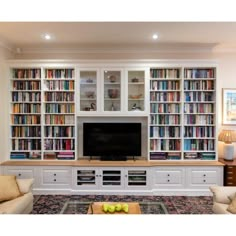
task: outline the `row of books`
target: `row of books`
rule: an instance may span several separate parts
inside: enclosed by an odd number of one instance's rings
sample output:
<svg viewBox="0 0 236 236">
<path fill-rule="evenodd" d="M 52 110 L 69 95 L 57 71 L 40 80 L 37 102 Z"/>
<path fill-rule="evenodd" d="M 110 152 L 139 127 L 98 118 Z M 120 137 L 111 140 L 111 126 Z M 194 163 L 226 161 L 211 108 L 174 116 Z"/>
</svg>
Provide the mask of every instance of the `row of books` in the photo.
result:
<svg viewBox="0 0 236 236">
<path fill-rule="evenodd" d="M 14 137 L 41 137 L 41 127 L 39 126 L 14 126 L 12 127 L 11 128 L 11 136 Z"/>
<path fill-rule="evenodd" d="M 150 155 L 150 160 L 180 160 L 181 158 L 181 153 L 179 152 L 151 152 Z"/>
<path fill-rule="evenodd" d="M 12 107 L 12 112 L 15 113 L 40 113 L 41 111 L 41 104 L 37 104 L 23 103 L 22 104 L 16 103 L 18 104 L 13 104 Z"/>
<path fill-rule="evenodd" d="M 214 104 L 210 103 L 206 104 L 200 104 L 193 103 L 189 104 L 184 104 L 184 113 L 214 113 Z"/>
<path fill-rule="evenodd" d="M 45 78 L 52 79 L 54 78 L 59 79 L 63 79 L 67 78 L 69 79 L 74 78 L 75 74 L 74 76 L 74 69 L 46 69 L 45 72 Z"/>
<path fill-rule="evenodd" d="M 172 151 L 176 150 L 180 150 L 181 143 L 180 139 L 151 139 L 150 142 L 150 150 L 153 151 L 163 150 L 168 151 L 168 150 Z"/>
<path fill-rule="evenodd" d="M 55 92 L 45 92 L 44 95 L 44 100 L 47 101 L 53 101 L 57 102 L 58 100 L 58 102 L 63 101 L 63 102 L 68 101 L 74 101 L 74 92 L 59 92 L 61 93 Z"/>
<path fill-rule="evenodd" d="M 176 125 L 180 124 L 180 115 L 176 115 L 166 114 L 165 115 L 161 114 L 151 114 L 150 116 L 151 120 L 151 124 L 159 124 L 166 125 L 164 124 L 169 125 Z"/>
<path fill-rule="evenodd" d="M 15 102 L 13 101 L 20 102 L 40 102 L 41 100 L 41 92 L 12 92 L 12 101 Z"/>
<path fill-rule="evenodd" d="M 10 159 L 41 159 L 41 152 L 11 152 L 10 155 Z"/>
<path fill-rule="evenodd" d="M 33 125 L 40 124 L 41 122 L 41 115 L 22 115 L 16 114 L 18 115 L 11 115 L 11 122 L 12 124 L 23 125 L 21 124 L 26 125 L 26 124 Z"/>
<path fill-rule="evenodd" d="M 202 115 L 201 113 L 201 115 L 197 114 L 198 115 L 190 114 L 185 114 L 184 117 L 184 123 L 187 124 L 194 125 L 192 124 L 207 125 L 211 125 L 209 124 L 213 125 L 214 123 L 214 119 L 213 115 L 206 114 Z"/>
<path fill-rule="evenodd" d="M 75 144 L 75 140 L 73 139 L 46 139 L 45 141 L 44 139 L 44 144 L 45 150 L 74 150 Z"/>
<path fill-rule="evenodd" d="M 50 127 L 45 127 L 45 137 L 74 137 L 75 135 L 75 127 L 73 126 L 60 126 L 62 127 L 56 126 L 48 126 Z"/>
<path fill-rule="evenodd" d="M 24 139 L 23 138 L 21 139 L 12 139 L 12 150 L 41 150 L 41 139 L 26 139 L 28 138 Z"/>
<path fill-rule="evenodd" d="M 184 153 L 184 159 L 189 160 L 197 159 L 206 160 L 215 160 L 216 158 L 216 154 L 213 152 L 204 152 L 200 153 L 194 152 L 190 152 L 192 153 Z"/>
<path fill-rule="evenodd" d="M 160 68 L 156 69 L 151 69 L 150 72 L 151 78 L 180 78 L 180 69 L 173 68 L 169 69 L 163 68 L 158 69 Z"/>
<path fill-rule="evenodd" d="M 45 86 L 46 90 L 54 90 L 61 91 L 70 90 L 74 90 L 74 81 L 60 81 L 56 80 L 58 81 L 45 81 Z"/>
<path fill-rule="evenodd" d="M 44 153 L 44 159 L 51 160 L 55 159 L 62 160 L 73 160 L 75 157 L 75 153 L 73 152 L 48 152 Z"/>
<path fill-rule="evenodd" d="M 154 126 L 156 127 L 151 126 L 150 129 L 150 137 L 157 137 L 155 138 L 162 137 L 176 137 L 176 138 L 180 137 L 180 127 L 176 126 L 163 127 Z"/>
<path fill-rule="evenodd" d="M 215 148 L 215 140 L 211 139 L 186 139 L 188 140 L 184 140 L 184 150 L 200 150 L 204 151 L 208 150 L 209 151 L 213 151 Z"/>
<path fill-rule="evenodd" d="M 204 69 L 185 69 L 184 72 L 184 77 L 187 78 L 215 78 L 215 70 L 211 68 L 208 68 Z"/>
<path fill-rule="evenodd" d="M 69 124 L 73 124 L 75 123 L 75 119 L 74 115 L 45 115 L 45 124 Z"/>
<path fill-rule="evenodd" d="M 180 82 L 178 81 L 157 81 L 154 80 L 150 81 L 150 89 L 155 91 L 164 90 L 179 90 L 180 88 Z"/>
<path fill-rule="evenodd" d="M 75 105 L 73 104 L 46 104 L 45 109 L 45 113 L 74 113 L 75 111 Z"/>
<path fill-rule="evenodd" d="M 41 90 L 41 82 L 39 81 L 13 81 L 13 90 Z"/>
<path fill-rule="evenodd" d="M 164 102 L 171 101 L 180 101 L 180 92 L 151 92 L 150 95 L 150 100 L 153 101 L 166 101 Z"/>
<path fill-rule="evenodd" d="M 207 80 L 193 81 L 185 80 L 184 83 L 184 90 L 214 90 L 215 88 L 215 81 L 211 80 Z"/>
<path fill-rule="evenodd" d="M 215 135 L 215 127 L 211 126 L 202 126 L 198 127 L 186 126 L 188 127 L 184 127 L 184 137 L 214 137 Z"/>
<path fill-rule="evenodd" d="M 37 79 L 41 78 L 41 70 L 38 68 L 34 69 L 13 69 L 13 76 L 11 77 L 20 79 L 22 78 L 29 79 Z"/>
<path fill-rule="evenodd" d="M 187 101 L 193 102 L 210 101 L 214 101 L 215 99 L 214 93 L 212 92 L 207 92 L 203 91 L 199 92 L 193 91 L 195 92 L 185 92 L 184 97 L 185 97 L 184 100 Z"/>
<path fill-rule="evenodd" d="M 180 104 L 172 104 L 174 103 L 168 104 L 161 104 L 151 103 L 150 106 L 150 112 L 153 113 L 180 113 Z"/>
</svg>

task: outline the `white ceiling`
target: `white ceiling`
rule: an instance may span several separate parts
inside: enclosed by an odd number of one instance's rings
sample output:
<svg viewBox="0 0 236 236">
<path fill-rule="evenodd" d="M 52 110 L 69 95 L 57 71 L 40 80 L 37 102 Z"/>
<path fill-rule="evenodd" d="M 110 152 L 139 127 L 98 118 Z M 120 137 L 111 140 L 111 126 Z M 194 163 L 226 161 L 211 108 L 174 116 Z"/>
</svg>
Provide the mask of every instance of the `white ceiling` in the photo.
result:
<svg viewBox="0 0 236 236">
<path fill-rule="evenodd" d="M 42 49 L 48 48 L 69 49 L 87 49 L 138 48 L 144 48 L 153 49 L 167 46 L 170 47 L 179 47 L 206 46 L 213 47 L 217 46 L 236 47 L 236 22 L 148 22 L 0 22 L 0 45 L 1 45 L 13 50 L 19 48 L 22 50 L 33 48 Z M 41 36 L 45 33 L 52 34 L 53 39 L 49 41 L 45 41 Z M 153 33 L 159 33 L 159 38 L 156 42 L 152 38 Z"/>
</svg>

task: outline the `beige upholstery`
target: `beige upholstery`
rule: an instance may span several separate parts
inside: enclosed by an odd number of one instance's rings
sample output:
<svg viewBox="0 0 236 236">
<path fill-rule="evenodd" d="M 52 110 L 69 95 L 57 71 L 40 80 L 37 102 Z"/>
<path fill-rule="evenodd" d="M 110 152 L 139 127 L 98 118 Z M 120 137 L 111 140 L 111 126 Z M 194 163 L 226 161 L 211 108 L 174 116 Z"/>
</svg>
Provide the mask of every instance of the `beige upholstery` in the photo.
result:
<svg viewBox="0 0 236 236">
<path fill-rule="evenodd" d="M 210 189 L 213 194 L 213 212 L 216 214 L 231 214 L 227 209 L 232 200 L 235 195 L 236 191 L 236 187 L 216 186 L 211 186 Z"/>
<path fill-rule="evenodd" d="M 32 179 L 17 179 L 17 183 L 21 192 L 23 195 L 12 200 L 6 201 L 0 203 L 0 213 L 3 214 L 27 214 L 31 212 L 33 208 L 33 195 L 31 191 L 34 180 Z"/>
</svg>

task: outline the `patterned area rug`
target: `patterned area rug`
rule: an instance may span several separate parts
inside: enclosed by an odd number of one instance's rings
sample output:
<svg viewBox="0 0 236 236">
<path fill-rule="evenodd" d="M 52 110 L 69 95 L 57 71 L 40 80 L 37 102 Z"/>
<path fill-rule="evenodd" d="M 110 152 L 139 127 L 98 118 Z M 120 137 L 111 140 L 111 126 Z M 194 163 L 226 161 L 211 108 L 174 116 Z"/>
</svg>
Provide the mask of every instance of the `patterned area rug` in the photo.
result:
<svg viewBox="0 0 236 236">
<path fill-rule="evenodd" d="M 68 200 L 72 201 L 74 200 L 84 202 L 101 202 L 105 201 L 110 202 L 108 201 L 117 202 L 143 202 L 147 201 L 152 202 L 162 202 L 165 206 L 169 214 L 213 214 L 212 209 L 213 202 L 211 196 L 199 196 L 195 197 L 189 196 L 126 196 L 108 195 L 110 196 L 102 195 L 34 195 L 34 205 L 33 209 L 32 214 L 59 214 L 64 205 Z"/>
</svg>

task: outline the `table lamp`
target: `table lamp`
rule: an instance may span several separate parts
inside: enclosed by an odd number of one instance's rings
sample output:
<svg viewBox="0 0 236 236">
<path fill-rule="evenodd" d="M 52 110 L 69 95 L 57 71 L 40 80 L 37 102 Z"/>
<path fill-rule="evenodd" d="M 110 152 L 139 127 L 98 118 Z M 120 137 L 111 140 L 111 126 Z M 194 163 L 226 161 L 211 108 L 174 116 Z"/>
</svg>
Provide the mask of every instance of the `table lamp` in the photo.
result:
<svg viewBox="0 0 236 236">
<path fill-rule="evenodd" d="M 224 159 L 229 161 L 233 161 L 234 157 L 234 147 L 233 142 L 236 142 L 236 132 L 233 130 L 222 130 L 219 135 L 218 138 L 218 140 L 224 142 Z"/>
</svg>

